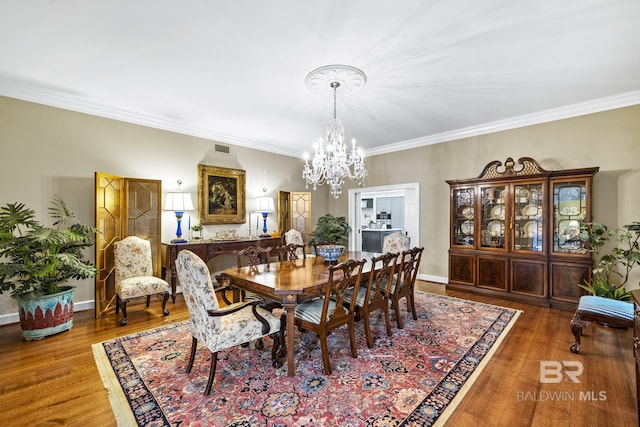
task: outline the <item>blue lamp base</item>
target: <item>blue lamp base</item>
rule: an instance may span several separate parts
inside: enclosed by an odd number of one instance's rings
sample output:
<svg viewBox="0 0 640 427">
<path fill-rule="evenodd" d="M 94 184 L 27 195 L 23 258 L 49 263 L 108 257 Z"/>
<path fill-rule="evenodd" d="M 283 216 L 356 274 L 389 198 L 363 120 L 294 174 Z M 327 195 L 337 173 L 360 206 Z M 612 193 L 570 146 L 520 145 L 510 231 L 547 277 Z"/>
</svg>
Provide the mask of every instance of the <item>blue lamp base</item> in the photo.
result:
<svg viewBox="0 0 640 427">
<path fill-rule="evenodd" d="M 171 240 L 172 243 L 187 243 L 187 240 L 183 239 L 182 237 L 181 222 L 183 215 L 184 212 L 180 211 L 175 212 L 177 223 L 176 238 Z"/>
<path fill-rule="evenodd" d="M 258 237 L 270 237 L 270 236 L 267 232 L 267 221 L 268 213 L 266 212 L 262 212 L 263 220 L 263 233 Z"/>
</svg>

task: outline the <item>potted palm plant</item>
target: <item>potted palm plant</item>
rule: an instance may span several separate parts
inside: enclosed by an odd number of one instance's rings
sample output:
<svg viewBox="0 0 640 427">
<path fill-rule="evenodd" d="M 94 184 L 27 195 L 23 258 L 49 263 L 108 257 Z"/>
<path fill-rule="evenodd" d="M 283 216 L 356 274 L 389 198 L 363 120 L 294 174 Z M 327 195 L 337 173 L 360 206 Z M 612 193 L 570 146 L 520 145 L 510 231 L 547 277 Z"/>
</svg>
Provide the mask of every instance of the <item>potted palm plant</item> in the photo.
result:
<svg viewBox="0 0 640 427">
<path fill-rule="evenodd" d="M 593 295 L 630 302 L 632 298 L 626 286 L 635 267 L 640 265 L 640 222 L 636 221 L 624 226 L 610 229 L 604 224 L 594 222 L 581 224 L 579 239 L 589 243 L 590 250 L 593 254 L 594 264 L 592 272 L 592 277 L 587 283 L 577 285 Z M 613 244 L 607 253 L 604 248 L 609 244 Z"/>
<path fill-rule="evenodd" d="M 75 215 L 60 197 L 55 196 L 48 209 L 53 222 L 53 227 L 46 227 L 37 220 L 35 211 L 20 203 L 10 203 L 0 208 L 0 293 L 11 292 L 11 296 L 17 300 L 23 337 L 27 340 L 39 339 L 72 328 L 72 323 L 74 287 L 67 282 L 72 279 L 83 279 L 95 277 L 98 273 L 95 265 L 85 259 L 82 250 L 95 244 L 97 229 L 91 226 L 80 224 Z"/>
<path fill-rule="evenodd" d="M 345 246 L 348 240 L 348 234 L 351 229 L 345 217 L 341 216 L 334 216 L 330 214 L 325 214 L 317 220 L 316 227 L 312 233 L 312 238 L 311 243 L 319 254 L 324 257 L 325 261 L 330 262 L 335 262 L 338 258 L 344 252 Z"/>
</svg>

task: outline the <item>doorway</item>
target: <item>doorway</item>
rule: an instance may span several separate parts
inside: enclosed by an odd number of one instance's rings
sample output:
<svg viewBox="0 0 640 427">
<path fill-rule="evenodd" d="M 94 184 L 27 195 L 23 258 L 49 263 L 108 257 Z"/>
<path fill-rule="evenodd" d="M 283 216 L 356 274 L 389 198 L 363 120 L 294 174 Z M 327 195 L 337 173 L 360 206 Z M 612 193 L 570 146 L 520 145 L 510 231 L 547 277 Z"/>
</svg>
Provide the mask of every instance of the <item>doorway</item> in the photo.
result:
<svg viewBox="0 0 640 427">
<path fill-rule="evenodd" d="M 419 225 L 420 221 L 419 206 L 419 191 L 420 183 L 411 183 L 372 187 L 366 187 L 350 189 L 348 195 L 348 220 L 349 224 L 353 224 L 353 232 L 352 237 L 349 241 L 349 250 L 354 251 L 359 251 L 362 247 L 362 230 L 363 226 L 362 219 L 362 200 L 364 194 L 371 195 L 371 194 L 383 197 L 391 195 L 404 197 L 403 221 L 405 233 L 411 238 L 411 247 L 420 246 L 419 237 Z"/>
<path fill-rule="evenodd" d="M 281 236 L 290 229 L 296 229 L 302 233 L 305 246 L 309 244 L 311 237 L 312 228 L 311 194 L 310 192 L 296 192 L 278 191 L 278 232 Z"/>
</svg>

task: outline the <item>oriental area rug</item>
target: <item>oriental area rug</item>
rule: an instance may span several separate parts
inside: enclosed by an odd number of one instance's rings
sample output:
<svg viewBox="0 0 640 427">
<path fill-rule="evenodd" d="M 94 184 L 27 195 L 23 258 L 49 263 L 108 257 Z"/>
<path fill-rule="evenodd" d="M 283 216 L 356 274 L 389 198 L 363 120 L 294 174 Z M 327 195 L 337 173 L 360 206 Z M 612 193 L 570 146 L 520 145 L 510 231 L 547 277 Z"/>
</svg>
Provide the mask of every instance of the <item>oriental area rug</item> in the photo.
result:
<svg viewBox="0 0 640 427">
<path fill-rule="evenodd" d="M 220 353 L 216 375 L 211 395 L 203 395 L 210 365 L 208 350 L 200 345 L 191 374 L 185 373 L 191 342 L 188 322 L 173 324 L 92 345 L 93 352 L 119 426 L 396 426 L 426 426 L 443 424 L 496 350 L 521 312 L 516 310 L 433 294 L 416 292 L 417 322 L 402 307 L 405 323 L 404 329 L 394 328 L 392 338 L 386 335 L 382 311 L 375 312 L 372 319 L 373 349 L 367 349 L 362 322 L 355 323 L 359 357 L 353 359 L 350 354 L 347 327 L 335 330 L 328 338 L 333 373 L 328 376 L 324 374 L 318 337 L 313 333 L 296 331 L 295 344 L 296 373 L 294 377 L 287 377 L 286 363 L 280 368 L 273 368 L 270 360 L 272 340 L 265 337 L 265 348 L 237 347 Z"/>
</svg>

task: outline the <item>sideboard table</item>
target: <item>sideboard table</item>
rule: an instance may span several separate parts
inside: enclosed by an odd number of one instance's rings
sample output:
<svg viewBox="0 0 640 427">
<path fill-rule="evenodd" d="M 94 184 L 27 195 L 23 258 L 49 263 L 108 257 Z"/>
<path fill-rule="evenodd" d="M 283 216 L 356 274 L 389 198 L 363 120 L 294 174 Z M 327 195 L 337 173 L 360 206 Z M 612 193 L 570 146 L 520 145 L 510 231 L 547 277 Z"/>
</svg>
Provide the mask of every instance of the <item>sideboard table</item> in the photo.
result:
<svg viewBox="0 0 640 427">
<path fill-rule="evenodd" d="M 234 250 L 240 250 L 252 245 L 256 245 L 260 247 L 270 247 L 274 248 L 281 244 L 281 238 L 264 237 L 266 238 L 253 238 L 233 240 L 226 240 L 222 241 L 214 240 L 189 241 L 188 243 L 162 243 L 162 276 L 166 278 L 166 270 L 171 271 L 168 280 L 171 287 L 171 291 L 172 302 L 175 302 L 178 281 L 175 263 L 179 251 L 187 249 L 191 251 L 207 262 L 217 256 L 226 253 L 233 253 Z"/>
</svg>

